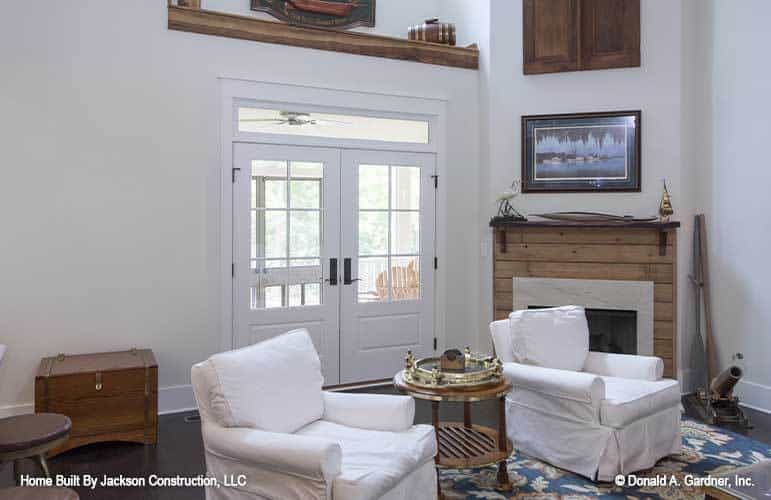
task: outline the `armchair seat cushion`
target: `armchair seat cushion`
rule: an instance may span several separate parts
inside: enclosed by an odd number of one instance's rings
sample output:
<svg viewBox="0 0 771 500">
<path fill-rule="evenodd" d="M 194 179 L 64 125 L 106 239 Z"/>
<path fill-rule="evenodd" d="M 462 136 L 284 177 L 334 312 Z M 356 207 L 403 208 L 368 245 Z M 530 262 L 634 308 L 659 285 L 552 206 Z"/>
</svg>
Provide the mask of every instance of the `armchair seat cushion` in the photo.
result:
<svg viewBox="0 0 771 500">
<path fill-rule="evenodd" d="M 378 431 L 350 427 L 319 419 L 296 432 L 296 434 L 321 437 L 339 443 L 342 449 L 342 462 L 340 474 L 333 481 L 333 497 L 337 500 L 355 499 L 362 500 L 379 498 L 394 487 L 407 475 L 428 461 L 432 461 L 437 451 L 433 427 L 426 425 L 416 425 L 404 432 Z"/>
<path fill-rule="evenodd" d="M 601 424 L 611 427 L 621 428 L 635 421 L 674 406 L 679 406 L 681 397 L 679 384 L 676 380 L 664 379 L 653 381 L 604 376 L 605 388 L 605 399 L 601 402 L 600 414 Z"/>
</svg>

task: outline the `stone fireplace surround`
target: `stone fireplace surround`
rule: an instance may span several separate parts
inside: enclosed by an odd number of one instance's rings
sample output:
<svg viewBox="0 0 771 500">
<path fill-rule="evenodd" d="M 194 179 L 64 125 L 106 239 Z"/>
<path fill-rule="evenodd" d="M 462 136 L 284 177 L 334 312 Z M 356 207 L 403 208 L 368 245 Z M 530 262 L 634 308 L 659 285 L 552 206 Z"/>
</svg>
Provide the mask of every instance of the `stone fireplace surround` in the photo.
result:
<svg viewBox="0 0 771 500">
<path fill-rule="evenodd" d="M 513 310 L 527 309 L 532 306 L 548 306 L 577 305 L 587 308 L 632 311 L 636 313 L 637 355 L 654 355 L 654 283 L 650 281 L 635 281 L 584 279 L 513 277 Z"/>
</svg>

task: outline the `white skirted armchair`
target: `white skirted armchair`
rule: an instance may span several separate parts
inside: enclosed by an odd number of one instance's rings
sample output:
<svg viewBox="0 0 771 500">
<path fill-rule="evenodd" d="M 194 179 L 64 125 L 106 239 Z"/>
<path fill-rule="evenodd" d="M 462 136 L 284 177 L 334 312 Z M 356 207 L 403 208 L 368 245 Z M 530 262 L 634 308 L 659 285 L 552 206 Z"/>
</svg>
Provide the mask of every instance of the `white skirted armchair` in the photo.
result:
<svg viewBox="0 0 771 500">
<path fill-rule="evenodd" d="M 433 426 L 414 425 L 414 399 L 404 396 L 323 392 L 319 357 L 306 330 L 297 330 L 239 350 L 217 354 L 192 368 L 192 382 L 201 417 L 207 474 L 218 479 L 220 487 L 206 488 L 207 500 L 259 499 L 282 500 L 330 499 L 335 500 L 422 500 L 435 498 L 437 485 L 434 457 L 437 449 Z"/>
<path fill-rule="evenodd" d="M 555 308 L 514 311 L 507 320 L 495 321 L 490 326 L 496 354 L 504 364 L 504 376 L 514 385 L 506 400 L 507 433 L 515 448 L 529 455 L 592 479 L 610 481 L 619 473 L 625 474 L 652 467 L 659 459 L 680 451 L 680 389 L 677 380 L 663 379 L 663 361 L 656 357 L 589 352 L 589 333 L 584 308 L 575 305 Z"/>
</svg>

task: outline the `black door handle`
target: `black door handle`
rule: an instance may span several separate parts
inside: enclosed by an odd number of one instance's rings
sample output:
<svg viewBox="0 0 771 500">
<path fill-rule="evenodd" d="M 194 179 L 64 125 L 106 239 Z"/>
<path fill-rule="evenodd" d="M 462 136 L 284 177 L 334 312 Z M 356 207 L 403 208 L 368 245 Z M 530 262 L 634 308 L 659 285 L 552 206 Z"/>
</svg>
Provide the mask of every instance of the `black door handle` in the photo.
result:
<svg viewBox="0 0 771 500">
<path fill-rule="evenodd" d="M 329 278 L 324 281 L 329 282 L 330 286 L 337 286 L 338 282 L 338 271 L 337 258 L 330 258 L 329 265 Z"/>
<path fill-rule="evenodd" d="M 358 278 L 351 279 L 351 258 L 344 258 L 344 270 L 343 285 L 349 285 L 356 281 L 360 281 L 360 279 Z"/>
</svg>

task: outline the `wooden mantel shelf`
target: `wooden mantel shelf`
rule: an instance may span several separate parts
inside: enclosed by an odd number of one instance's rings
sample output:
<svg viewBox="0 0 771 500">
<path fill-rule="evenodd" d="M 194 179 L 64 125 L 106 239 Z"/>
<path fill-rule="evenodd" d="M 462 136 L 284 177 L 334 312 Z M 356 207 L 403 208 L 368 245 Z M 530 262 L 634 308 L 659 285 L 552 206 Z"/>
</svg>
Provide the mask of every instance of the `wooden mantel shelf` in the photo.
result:
<svg viewBox="0 0 771 500">
<path fill-rule="evenodd" d="M 506 229 L 513 228 L 537 227 L 544 228 L 580 228 L 621 229 L 653 229 L 659 231 L 659 255 L 665 256 L 668 243 L 668 233 L 680 227 L 680 221 L 671 221 L 665 222 L 661 221 L 599 222 L 567 221 L 562 221 L 547 219 L 525 220 L 509 220 L 503 221 L 492 218 L 489 226 L 500 231 L 499 241 L 501 253 L 506 253 L 507 247 Z"/>
<path fill-rule="evenodd" d="M 518 221 L 514 220 L 499 221 L 494 218 L 490 222 L 490 226 L 498 228 L 517 227 L 549 227 L 556 228 L 561 227 L 572 228 L 583 227 L 606 228 L 616 228 L 621 229 L 625 228 L 650 229 L 657 229 L 661 231 L 670 231 L 680 227 L 680 221 L 670 221 L 666 222 L 660 221 L 602 222 L 562 221 L 547 219 L 542 219 Z"/>
<path fill-rule="evenodd" d="M 479 69 L 479 50 L 473 47 L 456 47 L 364 33 L 294 26 L 279 22 L 266 21 L 250 17 L 175 5 L 168 5 L 168 28 L 174 30 L 301 47 L 410 61 L 469 69 Z"/>
</svg>

